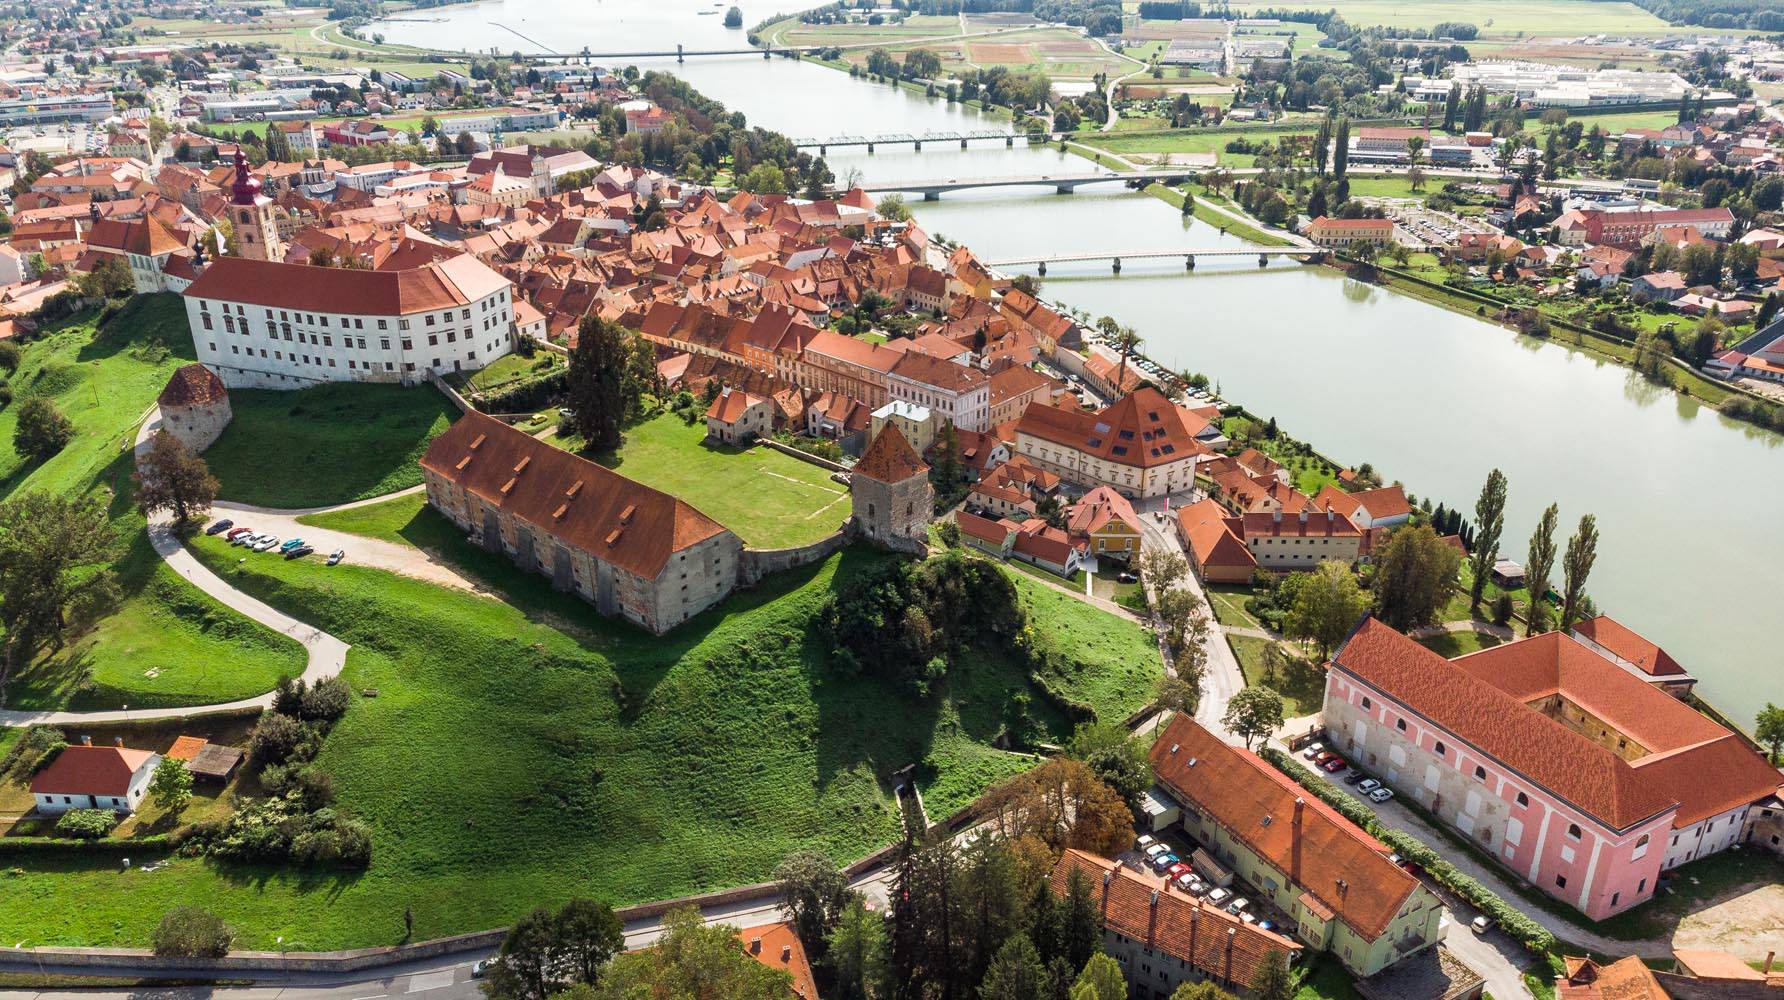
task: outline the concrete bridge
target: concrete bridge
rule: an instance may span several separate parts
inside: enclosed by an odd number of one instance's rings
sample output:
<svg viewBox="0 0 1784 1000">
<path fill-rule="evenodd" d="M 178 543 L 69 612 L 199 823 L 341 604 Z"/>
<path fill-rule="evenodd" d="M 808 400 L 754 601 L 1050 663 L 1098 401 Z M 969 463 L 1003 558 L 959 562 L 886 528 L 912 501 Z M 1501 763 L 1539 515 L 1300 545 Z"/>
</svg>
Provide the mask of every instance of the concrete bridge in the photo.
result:
<svg viewBox="0 0 1784 1000">
<path fill-rule="evenodd" d="M 1309 262 L 1321 261 L 1330 251 L 1320 247 L 1253 247 L 1245 248 L 1217 247 L 1155 250 L 1140 250 L 1044 255 L 1003 259 L 984 262 L 987 267 L 999 270 L 1014 267 L 1035 266 L 1040 276 L 1045 276 L 1049 264 L 1093 262 L 1106 260 L 1111 262 L 1114 273 L 1120 274 L 1123 260 L 1171 259 L 1182 258 L 1187 269 L 1194 270 L 1196 257 L 1235 258 L 1255 256 L 1260 267 L 1265 266 L 1271 257 L 1298 259 Z"/>
<path fill-rule="evenodd" d="M 1194 172 L 1181 169 L 1166 172 L 1154 171 L 1138 171 L 1046 174 L 997 177 L 931 179 L 875 182 L 861 185 L 866 193 L 886 193 L 899 192 L 922 193 L 924 200 L 937 200 L 946 192 L 983 188 L 1024 187 L 1053 187 L 1058 193 L 1069 194 L 1082 185 L 1119 182 L 1135 187 L 1144 187 L 1150 183 L 1183 181 Z"/>
<path fill-rule="evenodd" d="M 961 149 L 967 149 L 971 141 L 1001 141 L 1008 149 L 1019 138 L 1028 139 L 1029 135 L 989 129 L 964 132 L 927 132 L 923 134 L 893 133 L 870 137 L 853 135 L 844 135 L 825 138 L 801 138 L 794 141 L 795 148 L 818 150 L 820 155 L 826 155 L 829 148 L 865 148 L 868 153 L 873 153 L 876 146 L 912 144 L 916 151 L 921 151 L 924 143 L 957 143 Z M 1040 133 L 1035 136 L 1036 140 L 1053 141 L 1054 134 Z"/>
<path fill-rule="evenodd" d="M 524 58 L 542 60 L 584 61 L 593 63 L 610 62 L 627 59 L 674 58 L 680 63 L 691 57 L 709 57 L 751 55 L 760 54 L 765 60 L 777 54 L 790 58 L 822 50 L 820 46 L 751 47 L 723 49 L 687 49 L 679 42 L 674 49 L 650 50 L 622 52 L 598 52 L 594 51 L 562 53 L 558 52 L 527 53 Z M 497 24 L 512 32 L 511 28 Z"/>
</svg>

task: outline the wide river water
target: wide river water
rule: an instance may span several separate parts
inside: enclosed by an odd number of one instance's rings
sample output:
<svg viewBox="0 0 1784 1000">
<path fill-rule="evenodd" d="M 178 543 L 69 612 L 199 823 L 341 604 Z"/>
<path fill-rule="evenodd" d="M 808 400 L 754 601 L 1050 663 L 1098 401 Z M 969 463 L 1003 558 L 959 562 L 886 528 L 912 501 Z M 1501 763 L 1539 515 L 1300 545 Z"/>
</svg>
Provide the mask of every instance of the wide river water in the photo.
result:
<svg viewBox="0 0 1784 1000">
<path fill-rule="evenodd" d="M 1163 364 L 1206 372 L 1232 398 L 1344 464 L 1370 463 L 1417 494 L 1469 512 L 1489 468 L 1500 467 L 1511 480 L 1505 554 L 1522 562 L 1527 537 L 1544 506 L 1559 503 L 1565 535 L 1584 512 L 1597 515 L 1601 539 L 1589 589 L 1601 608 L 1664 646 L 1700 680 L 1704 697 L 1749 723 L 1766 701 L 1784 702 L 1784 654 L 1777 627 L 1784 533 L 1774 521 L 1784 490 L 1784 438 L 1730 421 L 1613 365 L 1321 269 L 1244 260 L 1200 263 L 1192 275 L 1176 264 L 1127 262 L 1119 278 L 1102 265 L 1051 269 L 1042 294 L 1097 315 L 1112 314 L 1144 335 L 1144 351 Z M 375 26 L 390 41 L 450 49 L 542 51 L 514 31 L 558 50 L 604 52 L 741 47 L 744 32 L 721 27 L 722 6 L 658 0 L 495 0 L 419 11 Z M 1036 254 L 1240 245 L 1155 199 L 1110 184 L 1067 196 L 1026 188 L 958 193 L 915 207 L 927 231 L 963 241 L 987 260 Z M 811 64 L 746 56 L 626 61 L 673 71 L 758 124 L 801 138 L 1001 127 L 1001 122 Z M 1088 161 L 1051 150 L 980 145 L 969 151 L 932 143 L 924 150 L 831 151 L 830 162 L 839 178 L 856 169 L 869 181 L 1028 175 L 1089 168 Z M 745 25 L 775 12 L 744 6 Z"/>
</svg>

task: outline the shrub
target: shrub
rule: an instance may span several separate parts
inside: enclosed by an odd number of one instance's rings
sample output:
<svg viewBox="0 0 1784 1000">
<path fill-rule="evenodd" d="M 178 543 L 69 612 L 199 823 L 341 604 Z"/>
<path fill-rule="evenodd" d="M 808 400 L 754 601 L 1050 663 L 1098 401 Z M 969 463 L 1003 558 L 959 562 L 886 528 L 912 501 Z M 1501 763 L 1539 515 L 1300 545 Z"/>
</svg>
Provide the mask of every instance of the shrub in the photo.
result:
<svg viewBox="0 0 1784 1000">
<path fill-rule="evenodd" d="M 61 836 L 87 840 L 99 839 L 109 834 L 119 821 L 117 814 L 108 809 L 74 809 L 62 814 L 56 825 L 56 831 Z"/>
<path fill-rule="evenodd" d="M 345 714 L 350 702 L 350 688 L 345 680 L 338 675 L 319 682 L 300 694 L 299 715 L 307 721 L 314 721 L 332 724 Z"/>
<path fill-rule="evenodd" d="M 197 906 L 188 904 L 179 906 L 167 912 L 158 923 L 152 937 L 154 954 L 166 956 L 219 958 L 227 955 L 235 932 L 219 917 Z"/>
<path fill-rule="evenodd" d="M 28 777 L 34 775 L 48 765 L 61 750 L 67 746 L 66 737 L 60 729 L 49 726 L 35 725 L 28 728 L 23 736 L 15 745 L 4 761 L 0 761 L 0 776 Z"/>
<path fill-rule="evenodd" d="M 293 759 L 307 761 L 313 757 L 321 742 L 319 734 L 314 727 L 293 716 L 274 711 L 263 714 L 250 739 L 250 752 L 253 759 L 262 766 L 277 765 Z"/>
</svg>

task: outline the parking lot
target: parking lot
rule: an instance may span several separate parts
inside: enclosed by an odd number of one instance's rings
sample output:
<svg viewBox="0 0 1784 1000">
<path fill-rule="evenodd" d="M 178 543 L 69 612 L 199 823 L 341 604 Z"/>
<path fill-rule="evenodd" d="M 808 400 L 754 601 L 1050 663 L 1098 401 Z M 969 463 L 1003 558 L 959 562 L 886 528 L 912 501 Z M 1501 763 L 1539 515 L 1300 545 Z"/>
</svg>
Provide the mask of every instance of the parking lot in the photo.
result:
<svg viewBox="0 0 1784 1000">
<path fill-rule="evenodd" d="M 1133 849 L 1118 857 L 1123 864 L 1164 877 L 1172 890 L 1200 899 L 1206 904 L 1219 908 L 1263 929 L 1291 937 L 1295 934 L 1295 922 L 1269 902 L 1268 898 L 1225 869 L 1224 864 L 1210 849 L 1195 857 L 1202 847 L 1180 829 L 1173 828 L 1139 838 Z"/>
</svg>

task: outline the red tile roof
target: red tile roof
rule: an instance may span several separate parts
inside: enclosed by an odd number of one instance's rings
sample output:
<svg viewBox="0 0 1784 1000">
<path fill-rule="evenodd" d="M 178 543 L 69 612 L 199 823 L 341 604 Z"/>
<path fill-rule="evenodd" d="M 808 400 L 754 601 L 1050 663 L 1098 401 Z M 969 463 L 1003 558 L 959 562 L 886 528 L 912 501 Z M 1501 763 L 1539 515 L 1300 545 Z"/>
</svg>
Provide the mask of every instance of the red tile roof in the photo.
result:
<svg viewBox="0 0 1784 1000">
<path fill-rule="evenodd" d="M 1162 880 L 1076 849 L 1068 849 L 1057 862 L 1050 880 L 1053 891 L 1063 898 L 1068 891 L 1072 872 L 1079 872 L 1097 906 L 1105 928 L 1138 940 L 1207 974 L 1248 989 L 1254 985 L 1265 959 L 1273 951 L 1292 957 L 1302 947 L 1291 939 L 1261 930 L 1166 885 Z"/>
<path fill-rule="evenodd" d="M 753 406 L 770 402 L 767 398 L 744 391 L 726 388 L 715 399 L 705 414 L 706 419 L 715 419 L 727 424 L 735 424 Z"/>
<path fill-rule="evenodd" d="M 218 376 L 200 363 L 191 363 L 182 366 L 175 371 L 158 397 L 157 402 L 161 407 L 205 405 L 227 397 L 227 390 Z"/>
<path fill-rule="evenodd" d="M 792 981 L 792 994 L 802 1000 L 818 1000 L 818 994 L 808 957 L 791 923 L 782 922 L 740 930 L 738 936 L 748 953 L 763 965 L 788 973 Z"/>
<path fill-rule="evenodd" d="M 601 466 L 540 441 L 489 416 L 471 410 L 432 442 L 420 462 L 421 466 L 498 508 L 569 544 L 645 579 L 659 577 L 671 555 L 729 530 L 680 499 L 638 483 Z"/>
<path fill-rule="evenodd" d="M 1094 413 L 1036 402 L 1027 407 L 1019 422 L 1017 431 L 1114 463 L 1144 468 L 1165 465 L 1192 457 L 1207 450 L 1195 440 L 1192 417 L 1149 385 Z"/>
<path fill-rule="evenodd" d="M 1196 806 L 1367 940 L 1373 941 L 1385 933 L 1420 883 L 1388 858 L 1390 849 L 1250 752 L 1226 744 L 1188 716 L 1178 715 L 1154 743 L 1150 755 L 1159 781 L 1178 799 Z"/>
<path fill-rule="evenodd" d="M 913 350 L 904 352 L 890 368 L 890 374 L 957 395 L 968 393 L 986 386 L 988 378 L 982 371 L 922 352 Z"/>
<path fill-rule="evenodd" d="M 929 467 L 906 440 L 896 424 L 887 423 L 861 454 L 861 461 L 855 463 L 855 474 L 878 480 L 883 483 L 899 483 L 929 471 Z"/>
<path fill-rule="evenodd" d="M 964 534 L 998 546 L 1010 540 L 1011 533 L 1017 530 L 1017 525 L 1006 519 L 993 519 L 981 517 L 960 509 L 954 516 L 960 531 Z"/>
<path fill-rule="evenodd" d="M 1255 557 L 1229 525 L 1225 510 L 1213 499 L 1206 498 L 1193 504 L 1178 508 L 1177 517 L 1183 533 L 1195 556 L 1197 564 L 1203 567 L 1240 567 L 1255 569 L 1257 565 Z"/>
<path fill-rule="evenodd" d="M 311 266 L 307 264 L 266 262 L 234 257 L 219 257 L 182 293 L 187 296 L 267 307 L 367 315 L 400 315 L 467 305 L 508 286 L 507 280 L 467 254 L 405 270 L 387 271 Z"/>
<path fill-rule="evenodd" d="M 1575 623 L 1572 630 L 1585 638 L 1592 640 L 1631 663 L 1649 676 L 1683 676 L 1687 673 L 1672 657 L 1656 644 L 1606 615 Z"/>
<path fill-rule="evenodd" d="M 30 789 L 34 794 L 90 795 L 120 797 L 127 794 L 132 777 L 147 761 L 156 756 L 153 752 L 112 746 L 69 745 L 59 752 L 51 763 L 33 778 Z"/>
</svg>

